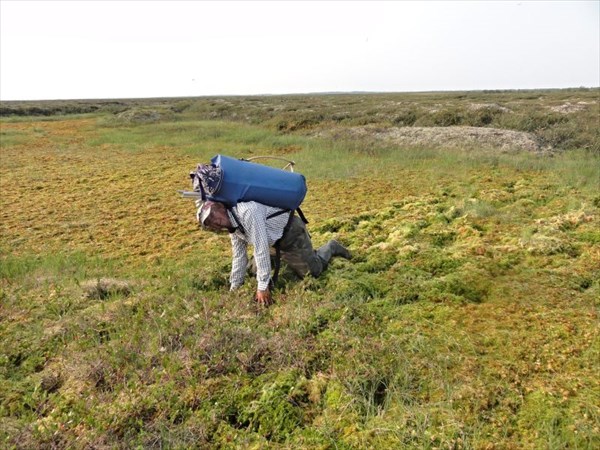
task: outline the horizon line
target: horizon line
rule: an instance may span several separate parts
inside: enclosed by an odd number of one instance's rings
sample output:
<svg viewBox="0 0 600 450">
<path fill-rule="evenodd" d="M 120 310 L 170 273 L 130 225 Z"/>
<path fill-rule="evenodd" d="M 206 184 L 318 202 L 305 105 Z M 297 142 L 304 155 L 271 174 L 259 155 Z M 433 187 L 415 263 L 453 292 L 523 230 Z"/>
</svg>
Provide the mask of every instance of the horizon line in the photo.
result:
<svg viewBox="0 0 600 450">
<path fill-rule="evenodd" d="M 495 88 L 473 89 L 451 89 L 403 91 L 371 91 L 367 90 L 345 91 L 321 91 L 280 93 L 242 94 L 217 94 L 195 95 L 169 96 L 118 97 L 60 98 L 34 99 L 17 99 L 5 100 L 0 98 L 0 102 L 42 102 L 46 101 L 50 102 L 59 101 L 107 101 L 130 100 L 149 100 L 172 99 L 216 98 L 229 97 L 265 97 L 288 96 L 332 95 L 356 95 L 399 94 L 424 94 L 447 93 L 479 93 L 545 91 L 576 90 L 589 90 L 600 89 L 600 86 L 545 87 L 531 88 Z"/>
</svg>

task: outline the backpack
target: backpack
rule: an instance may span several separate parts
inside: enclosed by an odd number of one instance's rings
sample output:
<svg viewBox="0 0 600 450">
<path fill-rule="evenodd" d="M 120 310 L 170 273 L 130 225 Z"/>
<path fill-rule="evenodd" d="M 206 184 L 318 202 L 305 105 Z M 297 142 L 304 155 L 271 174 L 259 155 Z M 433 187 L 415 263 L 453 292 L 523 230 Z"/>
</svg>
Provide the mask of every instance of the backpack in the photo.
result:
<svg viewBox="0 0 600 450">
<path fill-rule="evenodd" d="M 307 191 L 306 181 L 304 175 L 255 163 L 248 160 L 231 158 L 223 155 L 216 155 L 208 165 L 200 164 L 190 174 L 194 191 L 199 192 L 203 201 L 208 200 L 223 203 L 229 210 L 240 202 L 253 201 L 269 206 L 283 209 L 281 213 L 297 211 L 303 222 L 308 223 L 300 209 L 300 205 L 304 199 Z"/>
<path fill-rule="evenodd" d="M 280 242 L 291 225 L 295 210 L 304 223 L 308 223 L 299 206 L 305 198 L 307 189 L 305 177 L 300 174 L 255 163 L 248 160 L 236 159 L 222 155 L 216 155 L 208 165 L 200 164 L 190 174 L 194 191 L 199 192 L 203 201 L 213 201 L 223 203 L 236 220 L 242 233 L 245 231 L 232 208 L 240 202 L 254 201 L 272 207 L 281 208 L 279 212 L 269 215 L 267 220 L 284 213 L 289 213 L 289 218 L 281 238 L 274 245 L 276 252 L 274 275 L 271 280 L 274 285 L 278 277 L 280 266 Z"/>
</svg>

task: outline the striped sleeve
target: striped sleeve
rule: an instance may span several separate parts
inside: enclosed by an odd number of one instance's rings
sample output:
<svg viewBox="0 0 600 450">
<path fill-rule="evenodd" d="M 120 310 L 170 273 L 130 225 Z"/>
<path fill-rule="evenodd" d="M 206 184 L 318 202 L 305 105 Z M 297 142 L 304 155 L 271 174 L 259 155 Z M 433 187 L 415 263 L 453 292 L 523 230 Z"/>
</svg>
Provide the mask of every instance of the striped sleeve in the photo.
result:
<svg viewBox="0 0 600 450">
<path fill-rule="evenodd" d="M 231 235 L 232 251 L 232 266 L 230 280 L 231 290 L 234 290 L 240 287 L 244 282 L 248 258 L 247 257 L 247 246 L 246 242 L 233 233 Z"/>
<path fill-rule="evenodd" d="M 243 220 L 245 225 L 247 236 L 254 249 L 254 255 L 257 271 L 257 290 L 264 291 L 268 289 L 271 272 L 270 249 L 266 224 L 266 209 L 263 207 L 258 207 L 258 204 L 253 204 L 243 215 Z"/>
</svg>

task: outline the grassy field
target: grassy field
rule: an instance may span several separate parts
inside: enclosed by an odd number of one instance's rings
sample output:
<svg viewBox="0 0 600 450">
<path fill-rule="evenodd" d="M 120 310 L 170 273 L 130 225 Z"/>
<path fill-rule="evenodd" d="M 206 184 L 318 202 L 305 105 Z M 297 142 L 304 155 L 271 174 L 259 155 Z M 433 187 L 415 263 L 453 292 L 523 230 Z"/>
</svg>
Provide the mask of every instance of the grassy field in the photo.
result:
<svg viewBox="0 0 600 450">
<path fill-rule="evenodd" d="M 600 448 L 600 282 L 600 181 L 599 90 L 245 97 L 69 102 L 2 102 L 0 174 L 0 446 L 10 448 L 62 448 L 513 449 L 591 449 Z M 261 311 L 251 300 L 257 283 L 250 277 L 240 293 L 226 290 L 231 259 L 228 237 L 198 231 L 193 201 L 178 198 L 177 189 L 190 189 L 188 171 L 218 153 L 239 157 L 267 154 L 288 156 L 307 178 L 309 191 L 303 206 L 315 246 L 335 237 L 351 248 L 353 261 L 335 259 L 321 278 L 299 280 L 285 270 L 272 307 Z M 526 151 L 511 145 L 478 144 L 472 127 L 495 134 L 511 129 L 534 141 L 539 151 Z M 450 129 L 466 134 L 452 145 L 378 138 L 423 128 L 434 134 Z"/>
</svg>

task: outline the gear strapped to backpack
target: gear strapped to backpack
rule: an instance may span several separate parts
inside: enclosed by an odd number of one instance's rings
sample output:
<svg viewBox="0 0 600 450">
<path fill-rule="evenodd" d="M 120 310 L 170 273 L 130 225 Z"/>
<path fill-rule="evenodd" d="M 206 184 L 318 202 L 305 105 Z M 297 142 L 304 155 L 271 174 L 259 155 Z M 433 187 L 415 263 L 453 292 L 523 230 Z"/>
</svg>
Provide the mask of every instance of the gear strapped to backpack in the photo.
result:
<svg viewBox="0 0 600 450">
<path fill-rule="evenodd" d="M 209 200 L 222 203 L 233 216 L 239 226 L 241 232 L 246 233 L 232 208 L 240 202 L 254 201 L 272 207 L 281 208 L 279 212 L 269 215 L 267 220 L 282 214 L 289 213 L 289 218 L 281 238 L 273 245 L 276 251 L 275 270 L 272 281 L 276 282 L 280 266 L 280 242 L 290 226 L 296 210 L 304 223 L 308 223 L 300 208 L 307 191 L 305 177 L 300 174 L 255 163 L 243 159 L 239 160 L 222 155 L 216 155 L 208 165 L 199 164 L 196 169 L 190 173 L 194 191 L 199 192 L 203 201 Z"/>
</svg>

